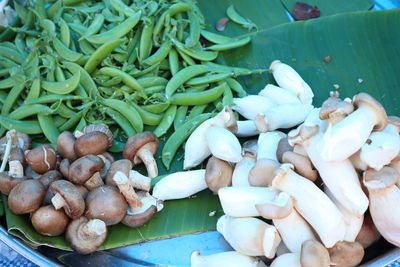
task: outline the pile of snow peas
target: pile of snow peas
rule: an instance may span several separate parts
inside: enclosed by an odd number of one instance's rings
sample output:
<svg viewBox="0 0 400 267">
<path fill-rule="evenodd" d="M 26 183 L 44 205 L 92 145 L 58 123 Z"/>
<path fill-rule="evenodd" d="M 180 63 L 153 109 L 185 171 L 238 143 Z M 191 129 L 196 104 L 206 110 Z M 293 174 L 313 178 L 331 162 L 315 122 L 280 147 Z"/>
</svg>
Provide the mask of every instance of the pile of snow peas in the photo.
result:
<svg viewBox="0 0 400 267">
<path fill-rule="evenodd" d="M 266 71 L 226 66 L 214 63 L 219 52 L 240 47 L 252 42 L 250 37 L 232 38 L 205 30 L 205 19 L 195 2 L 191 0 L 176 1 L 164 0 L 106 0 L 102 1 L 60 0 L 55 1 L 29 0 L 23 4 L 13 3 L 18 16 L 14 23 L 0 33 L 0 137 L 7 130 L 12 129 L 32 135 L 43 136 L 54 145 L 60 132 L 79 130 L 88 124 L 104 123 L 121 139 L 116 139 L 111 151 L 120 152 L 125 139 L 148 128 L 159 137 L 164 135 L 173 127 L 175 132 L 167 141 L 162 154 L 164 164 L 169 168 L 172 156 L 196 127 L 225 105 L 231 104 L 233 96 L 242 97 L 247 94 L 235 77 Z"/>
</svg>

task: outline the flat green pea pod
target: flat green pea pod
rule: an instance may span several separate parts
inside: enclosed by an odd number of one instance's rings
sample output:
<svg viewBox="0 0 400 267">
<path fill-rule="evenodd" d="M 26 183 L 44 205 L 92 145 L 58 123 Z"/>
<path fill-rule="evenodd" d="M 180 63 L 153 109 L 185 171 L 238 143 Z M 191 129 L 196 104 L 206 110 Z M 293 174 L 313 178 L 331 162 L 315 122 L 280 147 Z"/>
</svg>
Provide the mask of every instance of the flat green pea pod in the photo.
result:
<svg viewBox="0 0 400 267">
<path fill-rule="evenodd" d="M 72 129 L 72 127 L 73 127 L 81 120 L 84 113 L 84 111 L 81 111 L 76 113 L 71 117 L 63 124 L 59 127 L 59 131 L 61 132 Z"/>
<path fill-rule="evenodd" d="M 169 169 L 172 161 L 178 149 L 196 128 L 203 122 L 208 119 L 212 117 L 212 113 L 205 113 L 207 114 L 202 114 L 188 121 L 183 124 L 169 137 L 164 146 L 162 152 L 162 161 L 166 168 Z"/>
<path fill-rule="evenodd" d="M 139 78 L 138 77 L 137 81 L 139 84 L 145 88 L 155 86 L 163 85 L 167 85 L 168 81 L 167 79 L 161 77 L 155 76 L 147 76 Z"/>
<path fill-rule="evenodd" d="M 92 36 L 86 37 L 87 40 L 92 43 L 97 44 L 102 44 L 110 40 L 111 39 L 119 38 L 123 36 L 129 32 L 139 21 L 141 17 L 141 11 L 138 11 L 123 22 L 118 25 L 115 27 L 105 32 L 97 34 Z"/>
<path fill-rule="evenodd" d="M 192 48 L 198 44 L 199 43 L 201 28 L 200 21 L 197 15 L 192 11 L 190 11 L 189 13 L 188 11 L 190 30 L 190 34 L 185 43 L 188 48 Z"/>
<path fill-rule="evenodd" d="M 137 110 L 141 117 L 144 124 L 146 125 L 155 126 L 159 124 L 162 118 L 162 115 L 158 114 L 154 114 L 143 109 L 138 105 L 134 103 L 132 103 L 132 106 Z"/>
<path fill-rule="evenodd" d="M 237 96 L 241 98 L 247 96 L 247 93 L 239 82 L 232 78 L 227 78 L 226 81 L 230 88 L 235 92 L 236 92 Z"/>
<path fill-rule="evenodd" d="M 65 81 L 57 82 L 42 81 L 42 87 L 47 91 L 52 93 L 64 95 L 70 93 L 76 89 L 80 81 L 80 76 L 81 78 L 80 72 L 76 72 L 73 76 L 66 80 Z"/>
<path fill-rule="evenodd" d="M 53 120 L 52 116 L 42 115 L 38 114 L 37 116 L 39 124 L 45 136 L 52 144 L 56 144 L 57 142 L 58 137 L 60 134 L 60 133 Z"/>
<path fill-rule="evenodd" d="M 175 39 L 172 39 L 172 40 L 174 44 L 177 48 L 179 50 L 193 58 L 203 61 L 211 61 L 217 58 L 218 54 L 217 52 L 211 51 L 198 50 L 186 47 L 184 44 Z"/>
<path fill-rule="evenodd" d="M 54 38 L 53 43 L 53 45 L 55 49 L 60 56 L 61 57 L 66 60 L 74 62 L 79 60 L 83 55 L 70 49 L 66 46 L 65 46 L 63 42 L 61 42 L 58 38 Z"/>
<path fill-rule="evenodd" d="M 233 95 L 230 87 L 228 86 L 226 86 L 224 90 L 222 101 L 223 106 L 228 106 L 226 105 L 231 106 L 233 103 Z"/>
<path fill-rule="evenodd" d="M 40 82 L 40 78 L 35 78 L 32 83 L 30 89 L 26 98 L 25 97 L 25 102 L 31 99 L 37 99 L 40 95 L 40 88 L 41 90 Z"/>
<path fill-rule="evenodd" d="M 44 104 L 53 103 L 59 101 L 69 101 L 78 100 L 82 101 L 89 100 L 91 99 L 88 97 L 84 97 L 76 95 L 63 95 L 53 94 L 49 94 L 40 97 L 36 99 L 27 99 L 25 102 L 25 104 Z"/>
<path fill-rule="evenodd" d="M 30 105 L 24 104 L 13 110 L 8 116 L 11 119 L 19 120 L 24 119 L 30 116 L 38 114 L 47 115 L 54 113 L 54 110 L 53 110 L 47 106 L 40 104 L 32 104 Z"/>
<path fill-rule="evenodd" d="M 118 0 L 110 0 L 110 3 L 113 8 L 120 13 L 122 13 L 127 17 L 133 16 L 137 13 L 123 2 L 124 1 Z"/>
<path fill-rule="evenodd" d="M 52 4 L 48 9 L 47 7 L 47 13 L 48 17 L 52 19 L 53 18 L 54 18 L 58 11 L 62 8 L 63 5 L 63 1 L 62 0 L 58 0 Z"/>
<path fill-rule="evenodd" d="M 99 32 L 101 29 L 104 23 L 104 21 L 105 19 L 103 14 L 96 14 L 90 26 L 89 26 L 84 34 L 84 37 L 81 37 L 80 41 L 82 38 L 93 35 Z"/>
<path fill-rule="evenodd" d="M 173 105 L 168 108 L 159 124 L 153 132 L 157 137 L 161 137 L 163 135 L 169 130 L 172 125 L 173 124 L 177 109 L 177 105 Z"/>
<path fill-rule="evenodd" d="M 111 40 L 105 43 L 96 49 L 96 50 L 90 57 L 86 63 L 84 67 L 84 68 L 88 73 L 92 73 L 103 60 L 105 58 L 116 48 L 121 45 L 124 41 L 124 39 L 117 39 L 115 40 Z"/>
<path fill-rule="evenodd" d="M 203 113 L 206 108 L 207 108 L 208 104 L 206 104 L 202 105 L 194 106 L 191 110 L 188 117 L 187 116 L 187 120 L 190 120 L 194 118 Z"/>
<path fill-rule="evenodd" d="M 82 131 L 82 130 L 86 125 L 87 127 L 87 123 L 84 117 L 82 116 L 75 128 L 75 131 Z"/>
<path fill-rule="evenodd" d="M 136 133 L 135 129 L 131 126 L 130 122 L 119 112 L 111 108 L 107 107 L 105 109 L 106 114 L 116 122 L 126 134 L 128 138 L 136 134 Z"/>
<path fill-rule="evenodd" d="M 255 74 L 259 74 L 270 71 L 268 70 L 270 69 L 257 69 L 253 70 L 245 68 L 235 67 L 223 65 L 211 62 L 207 62 L 204 64 L 210 68 L 210 71 L 221 72 L 233 72 L 235 76 L 241 76 Z"/>
<path fill-rule="evenodd" d="M 163 112 L 167 110 L 170 105 L 167 103 L 154 103 L 156 104 L 152 104 L 141 106 L 143 110 L 145 110 L 152 113 L 158 114 Z"/>
<path fill-rule="evenodd" d="M 75 63 L 66 61 L 62 62 L 63 67 L 64 65 L 72 74 L 80 73 L 80 83 L 83 87 L 87 94 L 92 97 L 98 96 L 99 94 L 97 87 L 95 83 L 87 71 L 79 65 Z"/>
<path fill-rule="evenodd" d="M 71 39 L 71 34 L 67 23 L 61 18 L 59 19 L 60 33 L 60 39 L 63 44 L 67 47 L 71 46 L 70 45 Z"/>
<path fill-rule="evenodd" d="M 185 68 L 176 73 L 169 81 L 166 87 L 165 93 L 166 93 L 167 98 L 171 97 L 174 92 L 182 85 L 187 81 L 196 76 L 207 72 L 211 70 L 207 66 L 203 65 L 194 65 Z"/>
<path fill-rule="evenodd" d="M 137 80 L 128 74 L 118 69 L 109 67 L 104 67 L 99 70 L 100 75 L 101 74 L 107 75 L 109 76 L 120 77 L 125 84 L 143 95 L 143 97 L 147 98 L 143 87 L 137 81 Z"/>
<path fill-rule="evenodd" d="M 25 83 L 19 83 L 14 86 L 9 93 L 1 110 L 1 115 L 7 115 L 13 107 L 15 103 L 20 96 L 22 92 L 25 87 Z"/>
<path fill-rule="evenodd" d="M 160 62 L 165 59 L 168 55 L 171 49 L 171 42 L 170 40 L 166 40 L 160 47 L 152 56 L 148 57 L 143 61 L 141 62 L 145 65 L 154 65 Z"/>
<path fill-rule="evenodd" d="M 136 109 L 131 105 L 124 102 L 120 100 L 112 99 L 103 99 L 102 102 L 104 105 L 118 111 L 119 112 L 129 121 L 131 125 L 135 130 L 137 132 L 142 132 L 143 130 L 143 121 L 140 115 Z"/>
<path fill-rule="evenodd" d="M 142 61 L 147 58 L 150 54 L 152 47 L 152 34 L 155 22 L 155 21 L 154 17 L 149 17 L 144 20 L 144 26 L 142 30 L 141 36 L 139 44 L 139 60 Z"/>
<path fill-rule="evenodd" d="M 203 29 L 202 31 L 201 29 L 201 36 L 207 40 L 213 43 L 217 44 L 221 44 L 230 43 L 234 41 L 236 39 L 211 32 L 207 31 Z"/>
<path fill-rule="evenodd" d="M 250 30 L 254 28 L 257 29 L 257 26 L 251 21 L 250 20 L 243 17 L 236 11 L 233 5 L 229 6 L 226 12 L 229 19 L 230 19 L 234 22 L 241 25 L 242 26 L 247 29 Z"/>
<path fill-rule="evenodd" d="M 172 48 L 171 47 L 168 58 L 170 71 L 173 76 L 180 70 L 178 54 L 176 50 Z"/>
<path fill-rule="evenodd" d="M 23 55 L 18 52 L 17 49 L 15 49 L 8 47 L 2 45 L 1 47 L 0 45 L 0 56 L 2 56 L 16 63 L 21 64 L 24 62 L 24 58 Z"/>
<path fill-rule="evenodd" d="M 165 91 L 165 85 L 159 85 L 157 86 L 153 86 L 145 88 L 145 92 L 147 95 L 151 95 L 156 93 L 160 93 L 164 91 Z"/>
<path fill-rule="evenodd" d="M 15 82 L 13 78 L 9 77 L 8 78 L 1 80 L 0 81 L 0 89 L 5 89 L 13 87 Z"/>
<path fill-rule="evenodd" d="M 180 106 L 177 110 L 174 122 L 174 126 L 175 132 L 186 120 L 186 116 L 188 109 L 189 106 Z"/>
<path fill-rule="evenodd" d="M 0 125 L 4 127 L 5 129 L 9 130 L 14 129 L 19 132 L 22 132 L 28 134 L 41 134 L 42 130 L 37 120 L 16 120 L 0 115 Z"/>
<path fill-rule="evenodd" d="M 219 51 L 223 51 L 236 48 L 241 47 L 249 43 L 250 43 L 251 39 L 250 37 L 245 37 L 240 39 L 229 42 L 231 43 L 218 44 L 207 47 L 205 48 L 208 50 Z"/>
<path fill-rule="evenodd" d="M 233 73 L 220 73 L 216 74 L 209 74 L 204 76 L 193 78 L 185 83 L 188 85 L 193 86 L 204 84 L 212 83 L 220 81 L 225 79 L 233 75 Z"/>
<path fill-rule="evenodd" d="M 177 93 L 173 95 L 170 99 L 170 103 L 172 104 L 179 105 L 202 105 L 213 102 L 221 96 L 228 85 L 224 82 L 224 83 L 213 88 L 205 91 L 199 92 L 193 92 Z"/>
</svg>

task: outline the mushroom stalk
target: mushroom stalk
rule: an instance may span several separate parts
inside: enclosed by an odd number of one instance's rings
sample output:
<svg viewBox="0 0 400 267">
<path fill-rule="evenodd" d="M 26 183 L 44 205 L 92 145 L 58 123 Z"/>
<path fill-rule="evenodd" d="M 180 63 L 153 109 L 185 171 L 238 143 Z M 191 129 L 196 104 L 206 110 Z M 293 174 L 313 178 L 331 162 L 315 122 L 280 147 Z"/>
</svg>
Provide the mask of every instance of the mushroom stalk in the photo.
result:
<svg viewBox="0 0 400 267">
<path fill-rule="evenodd" d="M 326 247 L 332 247 L 337 242 L 343 240 L 345 233 L 345 224 L 342 215 L 338 209 L 326 195 L 311 181 L 297 174 L 291 169 L 293 166 L 289 164 L 282 164 L 280 168 L 276 171 L 275 176 L 272 182 L 272 187 L 279 190 L 283 191 L 291 196 L 295 199 L 294 203 L 295 207 L 304 218 L 316 231 Z"/>
<path fill-rule="evenodd" d="M 19 160 L 12 160 L 14 161 L 9 161 L 9 170 L 8 174 L 14 178 L 22 178 L 24 175 L 24 170 L 23 166 Z"/>
<path fill-rule="evenodd" d="M 102 180 L 99 172 L 95 172 L 84 184 L 84 185 L 89 191 L 101 186 L 105 184 L 104 183 L 103 180 Z"/>
<path fill-rule="evenodd" d="M 303 267 L 300 262 L 300 253 L 286 253 L 279 256 L 275 259 L 274 260 L 270 266 L 271 267 L 289 267 L 287 266 L 294 267 Z"/>
<path fill-rule="evenodd" d="M 52 198 L 51 200 L 52 204 L 56 210 L 58 210 L 64 207 L 65 206 L 67 206 L 67 204 L 62 196 L 58 193 L 56 193 Z"/>
<path fill-rule="evenodd" d="M 233 133 L 226 129 L 222 127 L 215 126 L 211 126 L 208 130 L 206 134 L 207 142 L 209 148 L 213 156 L 226 161 L 235 163 L 239 162 L 242 158 L 241 153 L 242 149 L 240 144 L 237 138 Z"/>
<path fill-rule="evenodd" d="M 248 96 L 241 98 L 233 98 L 234 107 L 233 105 L 232 109 L 236 111 L 245 118 L 249 120 L 254 120 L 257 115 L 265 112 L 271 108 L 275 108 L 277 104 L 273 101 L 270 98 L 258 95 L 248 95 Z"/>
<path fill-rule="evenodd" d="M 276 161 L 277 162 L 278 161 L 277 156 L 277 151 L 280 140 L 286 136 L 287 135 L 279 131 L 274 131 L 272 132 L 260 133 L 258 140 L 258 142 L 257 161 L 264 158 Z"/>
<path fill-rule="evenodd" d="M 241 137 L 248 137 L 258 135 L 259 133 L 253 120 L 244 120 L 242 121 L 237 121 L 238 130 L 237 131 L 235 134 L 236 136 Z"/>
<path fill-rule="evenodd" d="M 136 193 L 132 186 L 129 182 L 128 178 L 123 172 L 117 171 L 114 176 L 113 179 L 114 180 L 122 195 L 123 195 L 131 210 L 134 211 L 141 208 L 142 207 L 142 203 L 139 197 Z"/>
<path fill-rule="evenodd" d="M 7 165 L 8 159 L 10 155 L 13 142 L 16 137 L 16 132 L 15 130 L 11 130 L 6 133 L 6 135 L 7 141 L 4 154 L 0 168 L 0 172 L 4 172 L 5 169 Z"/>
<path fill-rule="evenodd" d="M 152 150 L 147 149 L 147 146 L 149 146 L 149 144 L 145 144 L 137 153 L 137 156 L 141 158 L 143 162 L 146 167 L 147 172 L 149 177 L 152 178 L 157 177 L 158 175 L 158 169 L 157 164 L 151 151 Z"/>
<path fill-rule="evenodd" d="M 242 160 L 235 165 L 235 168 L 232 175 L 232 186 L 237 187 L 246 186 L 250 186 L 249 179 L 249 173 L 256 163 L 255 157 L 254 156 L 250 154 L 250 155 L 245 153 L 243 156 Z"/>
<path fill-rule="evenodd" d="M 229 266 L 252 267 L 266 267 L 266 265 L 259 259 L 255 257 L 251 257 L 246 255 L 244 255 L 235 251 L 231 251 L 214 254 L 205 256 L 200 255 L 200 251 L 197 250 L 192 252 L 191 257 L 191 267 L 214 267 Z"/>
<path fill-rule="evenodd" d="M 158 199 L 162 200 L 179 199 L 188 197 L 203 190 L 207 188 L 207 185 L 205 179 L 205 170 L 195 170 L 193 171 L 186 171 L 173 173 L 167 176 L 162 179 L 154 186 L 153 191 L 153 196 Z"/>
<path fill-rule="evenodd" d="M 267 97 L 274 101 L 278 104 L 298 104 L 302 103 L 300 101 L 293 92 L 271 84 L 268 84 L 257 94 L 261 96 Z"/>
<path fill-rule="evenodd" d="M 90 239 L 90 237 L 97 236 L 99 236 L 105 233 L 106 231 L 106 227 L 105 223 L 101 220 L 97 219 L 91 219 L 93 220 L 89 220 L 82 228 L 81 234 L 83 238 Z"/>
<path fill-rule="evenodd" d="M 129 178 L 129 183 L 135 188 L 141 190 L 148 191 L 146 192 L 150 191 L 151 183 L 151 178 L 145 176 L 134 170 L 130 170 L 128 180 Z"/>
</svg>

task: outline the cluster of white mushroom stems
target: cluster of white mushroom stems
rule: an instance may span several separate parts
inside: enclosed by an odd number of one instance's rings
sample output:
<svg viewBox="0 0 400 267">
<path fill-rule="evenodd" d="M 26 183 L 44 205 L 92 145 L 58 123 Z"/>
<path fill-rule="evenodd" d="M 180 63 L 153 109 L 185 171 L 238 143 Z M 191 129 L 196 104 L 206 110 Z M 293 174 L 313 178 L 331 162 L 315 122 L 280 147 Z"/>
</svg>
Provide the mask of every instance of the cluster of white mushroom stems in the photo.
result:
<svg viewBox="0 0 400 267">
<path fill-rule="evenodd" d="M 351 99 L 340 99 L 338 92 L 331 92 L 329 97 L 319 109 L 312 105 L 313 91 L 293 68 L 277 60 L 269 67 L 278 86 L 269 84 L 257 94 L 234 100 L 232 107 L 226 107 L 219 114 L 200 125 L 188 139 L 185 147 L 184 166 L 185 171 L 169 175 L 154 186 L 153 195 L 162 200 L 185 198 L 207 188 L 218 194 L 224 214 L 217 222 L 217 230 L 235 251 L 203 256 L 196 250 L 191 255 L 191 266 L 265 266 L 259 255 L 272 260 L 271 267 L 299 266 L 303 267 L 344 266 L 357 266 L 363 259 L 365 249 L 382 237 L 395 246 L 400 246 L 400 192 L 399 188 L 400 182 L 400 118 L 388 116 L 380 103 L 367 93 L 358 93 Z M 199 165 L 208 158 L 206 169 L 188 170 Z M 247 120 L 235 120 L 233 109 Z M 246 137 L 250 139 L 241 145 L 237 137 Z M 288 135 L 276 129 L 289 129 Z"/>
</svg>

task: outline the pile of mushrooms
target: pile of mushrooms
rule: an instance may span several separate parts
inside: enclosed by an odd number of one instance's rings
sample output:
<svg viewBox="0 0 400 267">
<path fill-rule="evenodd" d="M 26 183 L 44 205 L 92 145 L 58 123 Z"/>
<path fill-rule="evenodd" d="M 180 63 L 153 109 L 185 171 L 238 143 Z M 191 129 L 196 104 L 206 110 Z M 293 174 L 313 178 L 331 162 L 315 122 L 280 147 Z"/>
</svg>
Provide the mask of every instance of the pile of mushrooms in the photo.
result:
<svg viewBox="0 0 400 267">
<path fill-rule="evenodd" d="M 36 231 L 47 236 L 57 236 L 64 233 L 72 248 L 80 253 L 87 254 L 96 250 L 105 242 L 107 235 L 107 226 L 122 223 L 130 227 L 138 227 L 144 224 L 163 208 L 162 202 L 150 195 L 151 180 L 158 175 L 157 165 L 153 157 L 157 150 L 159 141 L 153 133 L 145 132 L 134 135 L 127 140 L 123 153 L 124 159 L 117 160 L 107 151 L 113 142 L 113 134 L 105 124 L 91 124 L 73 134 L 67 131 L 60 134 L 57 141 L 57 150 L 50 145 L 46 144 L 31 149 L 31 142 L 29 136 L 12 130 L 8 131 L 5 137 L 0 139 L 0 155 L 2 159 L 0 170 L 0 190 L 3 194 L 8 195 L 8 208 L 15 214 L 30 214 L 31 223 Z M 143 175 L 131 168 L 143 162 L 147 170 L 148 176 Z"/>
</svg>

